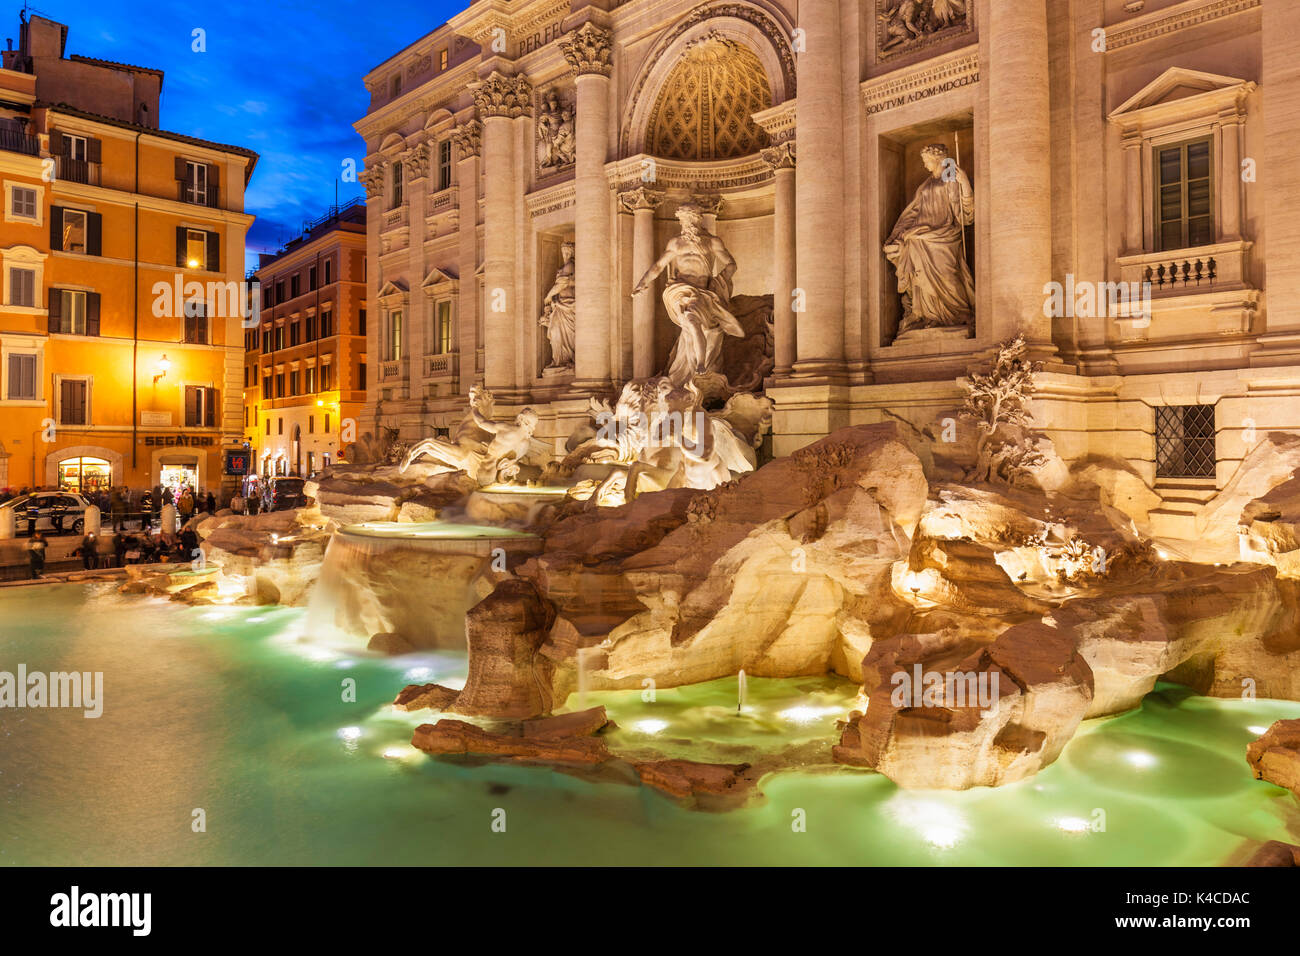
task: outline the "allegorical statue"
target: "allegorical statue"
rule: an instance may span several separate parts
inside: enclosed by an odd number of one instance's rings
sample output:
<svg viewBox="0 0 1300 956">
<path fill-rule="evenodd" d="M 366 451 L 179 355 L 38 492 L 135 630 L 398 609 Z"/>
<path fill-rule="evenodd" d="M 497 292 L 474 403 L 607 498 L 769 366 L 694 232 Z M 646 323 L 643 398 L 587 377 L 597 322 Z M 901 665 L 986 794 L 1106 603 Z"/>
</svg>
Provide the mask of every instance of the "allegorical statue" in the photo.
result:
<svg viewBox="0 0 1300 956">
<path fill-rule="evenodd" d="M 900 217 L 882 249 L 896 271 L 897 287 L 904 308 L 898 335 L 917 329 L 940 327 L 971 327 L 974 314 L 974 281 L 966 259 L 964 227 L 974 221 L 974 196 L 968 176 L 949 157 L 947 146 L 934 144 L 922 148 L 921 159 L 930 173 Z"/>
<path fill-rule="evenodd" d="M 572 164 L 575 160 L 574 109 L 563 103 L 556 91 L 551 90 L 546 95 L 539 111 L 537 145 L 539 166 L 544 169 L 553 169 Z"/>
<path fill-rule="evenodd" d="M 539 323 L 546 331 L 550 346 L 551 357 L 547 369 L 571 369 L 574 365 L 574 348 L 576 327 L 574 243 L 566 241 L 561 247 L 562 263 L 557 271 L 551 288 L 545 295 Z"/>
<path fill-rule="evenodd" d="M 538 422 L 538 414 L 531 408 L 525 408 L 511 421 L 499 421 L 492 418 L 492 398 L 489 392 L 474 385 L 470 391 L 468 412 L 456 442 L 438 438 L 425 439 L 412 447 L 405 456 L 400 469 L 403 473 L 418 459 L 426 456 L 433 459 L 445 471 L 464 471 L 481 486 L 514 479 L 519 474 L 519 463 L 530 450 L 531 439 Z M 491 436 L 486 442 L 477 439 L 473 433 L 477 431 Z"/>
<path fill-rule="evenodd" d="M 706 231 L 701 208 L 690 201 L 678 207 L 677 217 L 681 225 L 681 234 L 670 241 L 664 253 L 642 277 L 633 290 L 634 295 L 648 291 L 660 272 L 667 270 L 668 282 L 663 298 L 669 317 L 681 330 L 670 357 L 667 373 L 674 385 L 681 386 L 696 376 L 719 371 L 724 336 L 744 336 L 744 329 L 730 310 L 732 280 L 737 264 L 720 239 Z"/>
</svg>

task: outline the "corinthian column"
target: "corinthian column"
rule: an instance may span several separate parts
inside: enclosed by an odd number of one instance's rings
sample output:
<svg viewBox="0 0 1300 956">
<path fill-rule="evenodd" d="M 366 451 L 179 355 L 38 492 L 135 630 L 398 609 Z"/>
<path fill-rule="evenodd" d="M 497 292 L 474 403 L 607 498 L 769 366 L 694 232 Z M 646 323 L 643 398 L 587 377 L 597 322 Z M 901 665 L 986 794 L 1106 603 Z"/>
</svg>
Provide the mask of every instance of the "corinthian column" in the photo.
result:
<svg viewBox="0 0 1300 956">
<path fill-rule="evenodd" d="M 458 373 L 460 394 L 467 394 L 470 386 L 476 381 L 478 348 L 482 346 L 478 334 L 478 313 L 481 306 L 477 288 L 477 229 L 479 212 L 478 191 L 482 127 L 478 120 L 472 120 L 454 129 L 452 139 L 458 160 L 457 176 L 459 217 L 458 222 L 458 257 L 460 272 L 457 313 L 459 364 Z"/>
<path fill-rule="evenodd" d="M 610 191 L 605 172 L 607 145 L 612 38 L 610 32 L 588 22 L 558 41 L 563 54 L 576 76 L 575 213 L 575 264 L 576 346 L 574 387 L 581 391 L 599 391 L 609 384 L 611 376 L 611 336 L 610 283 L 612 246 Z"/>
<path fill-rule="evenodd" d="M 619 199 L 624 208 L 632 212 L 634 229 L 632 277 L 635 282 L 648 271 L 655 261 L 654 232 L 654 212 L 664 196 L 664 192 L 641 186 L 620 193 Z M 654 290 L 650 289 L 633 297 L 632 329 L 633 347 L 633 377 L 646 378 L 655 374 L 655 348 L 654 325 L 656 304 Z"/>
<path fill-rule="evenodd" d="M 805 48 L 797 60 L 798 100 L 796 110 L 796 135 L 801 159 L 794 182 L 799 213 L 796 223 L 798 287 L 802 290 L 806 312 L 798 316 L 796 374 L 812 376 L 836 375 L 844 369 L 845 231 L 844 142 L 840 0 L 800 0 L 798 25 L 805 33 Z"/>
<path fill-rule="evenodd" d="M 1051 239 L 1050 106 L 1048 88 L 1048 34 L 1046 0 L 1018 0 L 1012 3 L 990 2 L 986 32 L 989 39 L 987 70 L 989 89 L 988 126 L 988 153 L 994 160 L 989 200 L 989 280 L 991 284 L 992 329 L 996 340 L 1003 340 L 1022 330 L 1030 344 L 1047 346 L 1046 353 L 1051 352 L 1051 321 L 1044 316 L 1044 287 L 1051 279 Z"/>
<path fill-rule="evenodd" d="M 762 157 L 773 168 L 775 183 L 773 233 L 774 266 L 773 270 L 775 374 L 783 375 L 789 373 L 797 358 L 796 315 L 793 311 L 793 291 L 796 282 L 795 161 L 795 142 L 785 141 L 762 151 Z"/>
<path fill-rule="evenodd" d="M 516 383 L 516 340 L 521 325 L 522 303 L 515 301 L 515 254 L 516 169 L 519 159 L 514 148 L 513 119 L 531 110 L 531 86 L 525 76 L 506 76 L 494 70 L 487 78 L 471 87 L 482 126 L 481 142 L 484 173 L 484 207 L 485 241 L 484 264 L 486 310 L 484 326 L 484 377 L 487 388 L 512 394 Z"/>
</svg>

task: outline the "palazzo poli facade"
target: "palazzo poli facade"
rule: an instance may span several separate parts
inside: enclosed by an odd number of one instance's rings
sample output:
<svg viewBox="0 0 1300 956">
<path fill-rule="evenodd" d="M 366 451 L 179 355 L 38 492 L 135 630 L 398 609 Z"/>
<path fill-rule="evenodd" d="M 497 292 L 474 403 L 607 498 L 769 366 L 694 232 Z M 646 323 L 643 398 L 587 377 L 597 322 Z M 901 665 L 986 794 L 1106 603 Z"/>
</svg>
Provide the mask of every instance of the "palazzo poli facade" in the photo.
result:
<svg viewBox="0 0 1300 956">
<path fill-rule="evenodd" d="M 938 435 L 962 404 L 962 380 L 1019 333 L 1042 365 L 1033 417 L 1068 463 L 1099 453 L 1124 458 L 1164 501 L 1151 526 L 1178 537 L 1199 505 L 1227 483 L 1259 434 L 1300 428 L 1300 215 L 1300 21 L 1282 0 L 1092 0 L 918 0 L 583 4 L 566 0 L 482 0 L 366 74 L 372 107 L 356 127 L 366 140 L 369 380 L 359 430 L 413 441 L 446 434 L 464 414 L 471 385 L 486 385 L 501 410 L 536 409 L 537 433 L 559 457 L 596 398 L 611 398 L 625 382 L 667 372 L 685 328 L 661 277 L 633 293 L 693 213 L 722 245 L 710 278 L 736 327 L 717 333 L 731 387 L 762 391 L 775 403 L 769 454 L 787 454 L 841 426 L 901 418 L 919 434 Z"/>
</svg>

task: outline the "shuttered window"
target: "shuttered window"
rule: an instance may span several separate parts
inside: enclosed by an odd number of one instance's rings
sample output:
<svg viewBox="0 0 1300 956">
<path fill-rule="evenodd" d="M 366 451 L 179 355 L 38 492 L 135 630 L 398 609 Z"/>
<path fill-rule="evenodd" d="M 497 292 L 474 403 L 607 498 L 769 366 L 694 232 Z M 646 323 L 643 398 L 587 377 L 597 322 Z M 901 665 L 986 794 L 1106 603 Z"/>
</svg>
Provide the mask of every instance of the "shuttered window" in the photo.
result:
<svg viewBox="0 0 1300 956">
<path fill-rule="evenodd" d="M 49 306 L 48 329 L 49 333 L 99 336 L 100 332 L 100 297 L 98 293 L 52 288 L 49 292 Z"/>
<path fill-rule="evenodd" d="M 193 301 L 187 301 L 184 310 L 184 342 L 192 344 L 208 344 L 208 318 L 205 304 Z"/>
<path fill-rule="evenodd" d="M 11 199 L 12 215 L 17 218 L 35 219 L 37 215 L 37 193 L 35 189 L 15 186 L 11 188 Z"/>
<path fill-rule="evenodd" d="M 1214 243 L 1212 153 L 1211 140 L 1207 138 L 1158 148 L 1154 151 L 1158 251 L 1182 249 Z"/>
<path fill-rule="evenodd" d="M 452 144 L 450 139 L 445 139 L 438 144 L 438 190 L 445 190 L 451 186 L 451 150 Z"/>
<path fill-rule="evenodd" d="M 66 426 L 77 425 L 85 425 L 89 423 L 88 406 L 88 379 L 61 379 L 60 384 L 59 423 Z"/>
<path fill-rule="evenodd" d="M 214 427 L 216 418 L 217 390 L 212 388 L 195 386 L 187 386 L 185 390 L 185 423 L 187 427 Z"/>
<path fill-rule="evenodd" d="M 35 271 L 31 269 L 12 267 L 9 270 L 9 305 L 24 307 L 35 307 Z"/>
<path fill-rule="evenodd" d="M 37 399 L 36 384 L 37 355 L 33 354 L 10 353 L 8 360 L 6 399 L 11 400 L 33 400 Z"/>
</svg>

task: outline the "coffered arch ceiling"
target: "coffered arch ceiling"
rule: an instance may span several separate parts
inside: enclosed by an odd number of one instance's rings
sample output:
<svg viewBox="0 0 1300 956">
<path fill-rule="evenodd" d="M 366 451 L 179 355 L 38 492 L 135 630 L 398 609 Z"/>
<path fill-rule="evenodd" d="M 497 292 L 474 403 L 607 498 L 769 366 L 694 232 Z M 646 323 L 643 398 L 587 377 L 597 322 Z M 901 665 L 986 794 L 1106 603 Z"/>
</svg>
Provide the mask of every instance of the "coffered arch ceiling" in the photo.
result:
<svg viewBox="0 0 1300 956">
<path fill-rule="evenodd" d="M 749 155 L 768 145 L 768 135 L 752 121 L 752 114 L 772 107 L 774 98 L 762 63 L 752 49 L 714 30 L 689 43 L 657 94 L 647 125 L 646 152 L 661 158 L 699 161 L 725 159 Z"/>
</svg>

